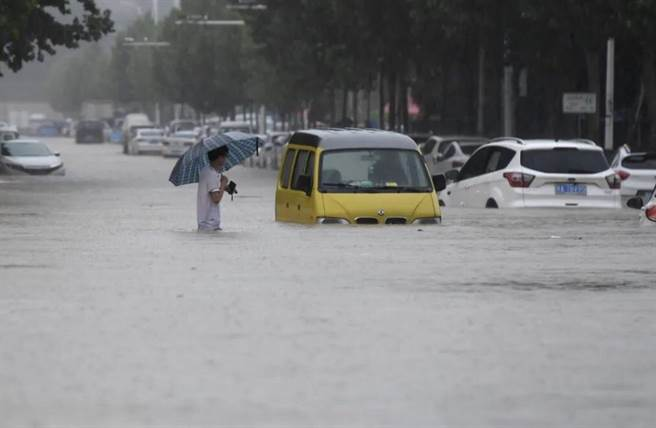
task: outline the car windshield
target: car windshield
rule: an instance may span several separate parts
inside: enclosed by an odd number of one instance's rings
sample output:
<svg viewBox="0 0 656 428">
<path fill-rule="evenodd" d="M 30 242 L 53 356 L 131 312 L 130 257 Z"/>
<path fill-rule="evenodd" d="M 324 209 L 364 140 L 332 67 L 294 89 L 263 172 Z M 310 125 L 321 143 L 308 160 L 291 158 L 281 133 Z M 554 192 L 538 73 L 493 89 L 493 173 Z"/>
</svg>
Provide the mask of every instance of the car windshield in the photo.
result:
<svg viewBox="0 0 656 428">
<path fill-rule="evenodd" d="M 163 136 L 163 132 L 162 131 L 158 131 L 150 130 L 148 131 L 140 131 L 139 134 L 140 137 L 161 137 Z"/>
<path fill-rule="evenodd" d="M 420 145 L 420 149 L 423 155 L 429 155 L 433 150 L 435 148 L 436 142 L 435 140 L 430 140 Z"/>
<path fill-rule="evenodd" d="M 80 122 L 78 125 L 78 129 L 96 130 L 103 129 L 105 125 L 101 122 L 89 121 L 87 122 Z"/>
<path fill-rule="evenodd" d="M 482 146 L 486 144 L 488 142 L 484 141 L 479 141 L 481 142 L 474 142 L 460 143 L 461 151 L 462 149 L 463 154 L 470 156 L 477 150 Z"/>
<path fill-rule="evenodd" d="M 633 155 L 626 157 L 622 162 L 622 166 L 629 169 L 642 170 L 656 170 L 656 153 L 648 153 L 650 154 Z"/>
<path fill-rule="evenodd" d="M 574 148 L 557 148 L 551 149 L 526 150 L 521 153 L 521 164 L 525 167 L 539 172 L 561 174 L 594 174 L 602 172 L 609 169 L 608 163 L 602 151 L 592 150 L 581 150 Z"/>
<path fill-rule="evenodd" d="M 52 153 L 45 144 L 33 142 L 35 143 L 3 143 L 2 146 L 1 152 L 3 156 L 28 157 L 48 156 L 52 156 Z"/>
<path fill-rule="evenodd" d="M 322 155 L 320 185 L 320 191 L 330 193 L 389 192 L 431 192 L 433 189 L 424 164 L 418 152 L 410 150 L 371 149 L 363 150 L 328 151 Z"/>
</svg>

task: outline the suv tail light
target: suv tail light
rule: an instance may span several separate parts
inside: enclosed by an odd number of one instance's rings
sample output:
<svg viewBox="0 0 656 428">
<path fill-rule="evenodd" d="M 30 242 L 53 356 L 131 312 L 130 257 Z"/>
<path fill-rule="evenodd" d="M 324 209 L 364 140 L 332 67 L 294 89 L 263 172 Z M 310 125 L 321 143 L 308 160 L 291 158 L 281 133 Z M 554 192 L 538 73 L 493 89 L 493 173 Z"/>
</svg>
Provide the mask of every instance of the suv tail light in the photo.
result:
<svg viewBox="0 0 656 428">
<path fill-rule="evenodd" d="M 618 170 L 619 179 L 620 177 L 621 181 L 625 181 L 630 178 L 631 174 L 626 171 L 622 170 L 620 170 L 619 172 Z"/>
<path fill-rule="evenodd" d="M 506 178 L 510 186 L 514 188 L 528 188 L 531 184 L 535 178 L 535 176 L 528 174 L 513 172 L 503 173 L 504 178 Z"/>
<path fill-rule="evenodd" d="M 645 213 L 646 213 L 647 218 L 651 221 L 656 222 L 656 205 L 647 208 Z"/>
<path fill-rule="evenodd" d="M 620 189 L 621 187 L 621 181 L 622 183 L 621 175 L 615 174 L 613 174 L 606 177 L 606 180 L 611 190 L 612 189 Z"/>
</svg>

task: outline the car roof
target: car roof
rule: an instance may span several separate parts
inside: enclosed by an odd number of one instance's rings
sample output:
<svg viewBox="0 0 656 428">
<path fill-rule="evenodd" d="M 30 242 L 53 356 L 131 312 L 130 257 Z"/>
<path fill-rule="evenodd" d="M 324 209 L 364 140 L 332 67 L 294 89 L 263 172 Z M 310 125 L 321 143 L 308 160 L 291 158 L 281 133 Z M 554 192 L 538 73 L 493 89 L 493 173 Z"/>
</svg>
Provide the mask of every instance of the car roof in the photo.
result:
<svg viewBox="0 0 656 428">
<path fill-rule="evenodd" d="M 359 149 L 378 148 L 389 148 L 413 150 L 417 150 L 417 145 L 414 140 L 407 136 L 393 132 L 371 129 L 362 129 L 348 128 L 342 129 L 331 128 L 327 129 L 314 129 L 299 131 L 293 134 L 288 144 L 320 148 L 327 150 Z"/>
<path fill-rule="evenodd" d="M 493 145 L 515 149 L 513 150 L 532 150 L 560 148 L 569 148 L 582 150 L 603 151 L 602 148 L 597 145 L 593 142 L 588 140 L 566 140 L 544 139 L 533 139 L 525 140 L 517 138 L 508 138 L 504 137 L 502 138 L 494 139 L 489 142 Z"/>
</svg>

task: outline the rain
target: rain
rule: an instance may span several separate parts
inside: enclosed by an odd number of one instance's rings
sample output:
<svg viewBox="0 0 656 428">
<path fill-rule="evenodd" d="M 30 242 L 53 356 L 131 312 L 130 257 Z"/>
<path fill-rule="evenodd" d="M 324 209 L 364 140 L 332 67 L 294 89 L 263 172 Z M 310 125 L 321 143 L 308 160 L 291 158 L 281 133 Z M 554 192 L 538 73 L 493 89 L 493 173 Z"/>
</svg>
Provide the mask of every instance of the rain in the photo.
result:
<svg viewBox="0 0 656 428">
<path fill-rule="evenodd" d="M 4 0 L 0 6 L 0 391 L 0 425 L 10 427 L 156 427 L 261 426 L 648 427 L 656 425 L 656 96 L 655 7 L 649 2 L 511 0 L 492 8 L 487 2 L 452 0 L 393 1 L 155 0 L 36 1 L 23 9 L 23 0 Z"/>
</svg>

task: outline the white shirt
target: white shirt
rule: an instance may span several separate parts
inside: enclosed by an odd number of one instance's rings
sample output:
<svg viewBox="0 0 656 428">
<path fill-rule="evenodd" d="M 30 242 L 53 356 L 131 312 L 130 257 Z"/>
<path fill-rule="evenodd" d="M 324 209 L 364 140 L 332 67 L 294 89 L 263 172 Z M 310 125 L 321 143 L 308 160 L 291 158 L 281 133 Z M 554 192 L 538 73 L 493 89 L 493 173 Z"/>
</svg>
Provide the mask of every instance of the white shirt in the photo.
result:
<svg viewBox="0 0 656 428">
<path fill-rule="evenodd" d="M 220 205 L 214 203 L 211 199 L 211 193 L 219 191 L 220 188 L 221 174 L 210 166 L 205 168 L 200 172 L 197 201 L 197 213 L 199 230 L 204 231 L 213 231 L 221 229 L 221 214 Z"/>
</svg>

